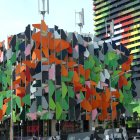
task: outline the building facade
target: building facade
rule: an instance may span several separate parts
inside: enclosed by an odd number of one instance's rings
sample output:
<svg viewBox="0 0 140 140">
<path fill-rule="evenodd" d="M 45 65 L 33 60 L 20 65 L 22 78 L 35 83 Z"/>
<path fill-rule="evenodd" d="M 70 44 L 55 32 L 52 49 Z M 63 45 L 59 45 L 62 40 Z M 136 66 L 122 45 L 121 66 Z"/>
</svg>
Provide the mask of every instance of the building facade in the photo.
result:
<svg viewBox="0 0 140 140">
<path fill-rule="evenodd" d="M 93 4 L 94 6 L 94 19 L 95 25 L 94 23 L 95 28 L 95 32 L 96 36 L 106 41 L 107 42 L 111 42 L 111 40 L 116 44 L 119 49 L 121 44 L 122 45 L 130 50 L 130 52 L 133 56 L 133 63 L 131 64 L 132 74 L 132 80 L 134 84 L 133 89 L 133 96 L 139 98 L 140 98 L 140 87 L 139 89 L 140 81 L 140 12 L 139 14 L 140 6 L 140 0 L 94 0 Z M 109 25 L 106 24 L 109 23 L 113 20 L 114 26 L 114 35 L 111 39 Z"/>
<path fill-rule="evenodd" d="M 114 44 L 107 43 L 89 34 L 85 34 L 81 35 L 74 32 L 68 33 L 56 26 L 53 28 L 49 28 L 43 20 L 40 24 L 33 24 L 33 31 L 30 25 L 27 26 L 24 32 L 12 36 L 8 38 L 8 44 L 7 48 L 4 47 L 4 43 L 2 41 L 0 48 L 0 121 L 12 119 L 16 126 L 15 130 L 20 130 L 20 131 L 15 131 L 17 136 L 21 132 L 21 126 L 24 126 L 22 134 L 27 136 L 38 135 L 44 136 L 51 135 L 56 135 L 55 124 L 60 121 L 62 122 L 61 132 L 66 133 L 70 133 L 89 130 L 89 120 L 110 121 L 114 121 L 117 117 L 118 112 L 123 113 L 127 111 L 131 114 L 134 108 L 138 106 L 137 104 L 130 104 L 133 98 L 130 88 L 131 86 L 130 74 L 125 72 L 129 71 L 133 57 L 129 53 L 128 49 L 122 46 L 122 50 L 117 49 Z M 83 122 L 83 126 L 81 126 L 80 122 Z M 121 69 L 116 69 L 121 66 Z M 127 58 L 123 58 L 127 55 Z"/>
</svg>

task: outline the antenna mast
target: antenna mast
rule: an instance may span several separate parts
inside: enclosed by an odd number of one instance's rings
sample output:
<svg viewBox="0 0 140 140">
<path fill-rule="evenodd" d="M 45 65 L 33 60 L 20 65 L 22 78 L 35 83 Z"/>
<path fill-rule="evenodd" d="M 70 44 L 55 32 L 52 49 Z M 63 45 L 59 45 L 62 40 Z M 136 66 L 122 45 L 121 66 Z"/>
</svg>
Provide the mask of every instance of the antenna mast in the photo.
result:
<svg viewBox="0 0 140 140">
<path fill-rule="evenodd" d="M 47 14 L 49 14 L 49 0 L 38 0 L 38 10 L 39 12 L 42 16 L 43 17 L 43 21 L 45 19 L 45 14 L 47 13 Z M 46 4 L 46 1 L 47 1 L 47 4 Z M 47 5 L 47 6 L 46 6 Z"/>
<path fill-rule="evenodd" d="M 82 8 L 83 9 L 79 12 L 76 12 L 75 10 L 75 26 L 76 24 L 80 27 L 80 34 L 81 34 L 84 23 L 85 25 L 84 20 L 84 9 Z M 77 23 L 76 18 L 77 20 L 76 16 L 78 13 L 79 17 L 79 22 Z"/>
</svg>

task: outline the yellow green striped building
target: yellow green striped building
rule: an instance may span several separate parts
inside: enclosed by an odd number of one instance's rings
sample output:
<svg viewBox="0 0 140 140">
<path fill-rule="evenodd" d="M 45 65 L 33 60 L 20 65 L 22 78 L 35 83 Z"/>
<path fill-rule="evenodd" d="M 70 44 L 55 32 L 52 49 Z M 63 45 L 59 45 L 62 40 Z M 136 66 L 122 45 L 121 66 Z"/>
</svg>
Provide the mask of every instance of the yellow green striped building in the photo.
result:
<svg viewBox="0 0 140 140">
<path fill-rule="evenodd" d="M 113 19 L 114 23 L 114 36 L 112 39 L 115 43 L 115 44 L 119 46 L 121 44 L 126 47 L 130 49 L 132 56 L 133 54 L 133 60 L 132 67 L 133 73 L 132 80 L 133 80 L 135 84 L 139 82 L 140 82 L 140 11 L 140 0 L 94 0 L 93 4 L 94 16 L 94 24 L 95 28 L 94 29 L 96 36 L 100 38 L 106 42 L 110 42 L 111 40 L 109 33 L 110 27 L 108 26 L 110 25 L 105 25 L 105 20 L 107 24 L 108 23 L 110 23 Z M 139 91 L 139 94 L 137 93 L 137 97 L 140 98 L 140 91 L 139 87 L 136 87 L 137 92 Z M 107 26 L 108 30 L 107 28 L 107 36 L 106 33 L 106 26 Z"/>
</svg>

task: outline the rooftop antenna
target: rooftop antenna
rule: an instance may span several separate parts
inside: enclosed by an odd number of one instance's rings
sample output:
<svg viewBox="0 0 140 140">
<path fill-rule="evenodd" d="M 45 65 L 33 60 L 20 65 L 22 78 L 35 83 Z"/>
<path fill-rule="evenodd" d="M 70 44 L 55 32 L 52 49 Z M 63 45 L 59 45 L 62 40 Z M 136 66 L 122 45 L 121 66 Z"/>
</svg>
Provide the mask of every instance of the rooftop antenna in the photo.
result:
<svg viewBox="0 0 140 140">
<path fill-rule="evenodd" d="M 83 9 L 79 12 L 76 12 L 75 10 L 75 25 L 78 25 L 80 28 L 80 35 L 82 30 L 84 23 L 85 25 L 84 20 L 84 9 L 82 8 Z M 77 13 L 79 16 L 79 21 L 78 24 L 76 20 L 77 18 Z"/>
<path fill-rule="evenodd" d="M 45 19 L 45 15 L 46 13 L 49 14 L 49 0 L 38 0 L 38 9 L 39 13 L 43 16 L 43 21 Z M 46 4 L 46 2 L 47 2 L 47 3 Z"/>
</svg>

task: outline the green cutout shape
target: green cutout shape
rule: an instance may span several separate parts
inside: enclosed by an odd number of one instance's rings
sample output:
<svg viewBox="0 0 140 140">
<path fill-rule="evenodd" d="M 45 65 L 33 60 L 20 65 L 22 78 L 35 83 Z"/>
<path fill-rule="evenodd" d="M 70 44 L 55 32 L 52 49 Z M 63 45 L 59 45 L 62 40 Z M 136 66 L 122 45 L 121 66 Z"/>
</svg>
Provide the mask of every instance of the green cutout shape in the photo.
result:
<svg viewBox="0 0 140 140">
<path fill-rule="evenodd" d="M 54 84 L 52 80 L 50 80 L 48 81 L 49 89 L 49 96 L 52 96 L 55 90 L 55 88 Z"/>
<path fill-rule="evenodd" d="M 49 105 L 50 109 L 55 110 L 56 106 L 54 101 L 50 96 L 49 101 Z"/>
<path fill-rule="evenodd" d="M 26 94 L 22 99 L 22 100 L 25 104 L 30 106 L 31 105 L 30 94 Z"/>
<path fill-rule="evenodd" d="M 60 119 L 62 112 L 62 108 L 59 102 L 56 102 L 56 118 L 57 120 Z"/>
<path fill-rule="evenodd" d="M 64 99 L 68 91 L 66 84 L 63 82 L 62 83 L 62 98 Z"/>
<path fill-rule="evenodd" d="M 68 93 L 69 97 L 74 98 L 74 94 L 73 87 L 69 86 L 68 87 Z"/>
</svg>

